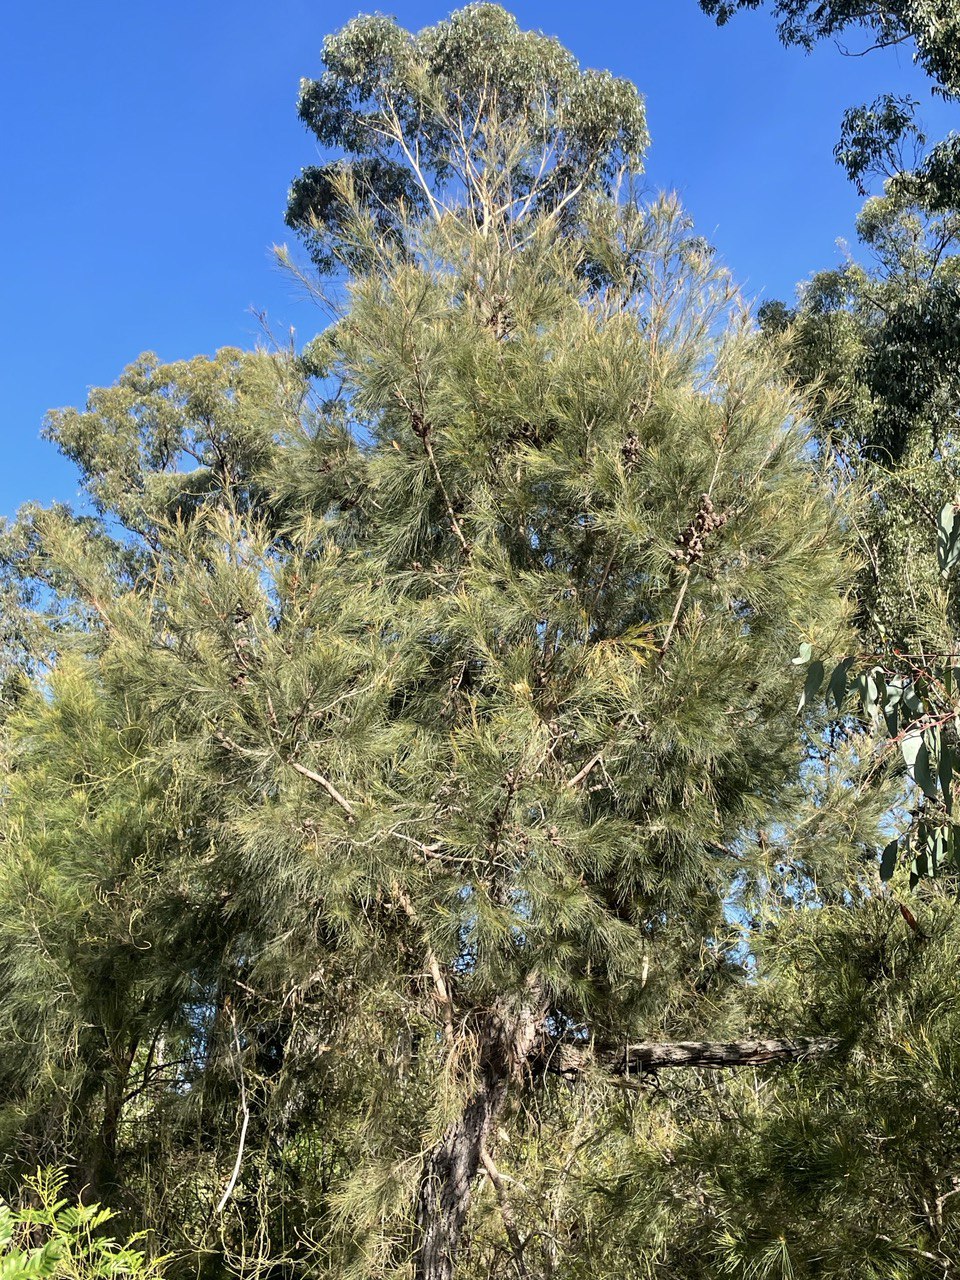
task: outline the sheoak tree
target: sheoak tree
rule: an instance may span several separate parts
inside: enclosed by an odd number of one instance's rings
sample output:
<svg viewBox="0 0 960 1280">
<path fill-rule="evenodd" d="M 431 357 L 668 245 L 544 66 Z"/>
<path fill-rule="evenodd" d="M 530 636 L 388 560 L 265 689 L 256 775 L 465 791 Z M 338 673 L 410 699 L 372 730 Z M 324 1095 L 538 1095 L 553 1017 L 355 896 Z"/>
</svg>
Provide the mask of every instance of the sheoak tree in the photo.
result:
<svg viewBox="0 0 960 1280">
<path fill-rule="evenodd" d="M 636 194 L 647 130 L 634 86 L 580 67 L 555 40 L 521 30 L 500 7 L 481 3 L 415 35 L 384 18 L 358 18 L 324 44 L 322 78 L 303 83 L 300 114 L 333 159 L 294 182 L 288 220 L 302 232 L 338 315 L 298 358 L 232 352 L 167 367 L 145 357 L 80 411 L 53 414 L 49 435 L 79 465 L 93 514 L 31 510 L 5 535 L 7 577 L 35 669 L 80 660 L 121 741 L 135 729 L 130 766 L 177 838 L 176 889 L 207 910 L 190 991 L 175 1010 L 151 1002 L 165 986 L 136 988 L 154 1020 L 146 1044 L 166 1043 L 165 1021 L 199 1029 L 173 1093 L 215 1059 L 238 1070 L 243 1121 L 234 1171 L 217 1172 L 217 1213 L 243 1188 L 245 1135 L 272 1122 L 281 1144 L 318 1099 L 351 1098 L 353 1134 L 330 1178 L 325 1264 L 364 1275 L 452 1276 L 481 1170 L 497 1193 L 512 1266 L 522 1274 L 545 1241 L 517 1234 L 497 1146 L 538 1095 L 597 1070 L 621 1076 L 666 1061 L 776 1062 L 823 1047 L 803 1042 L 707 1046 L 721 991 L 741 980 L 743 964 L 724 906 L 754 855 L 757 828 L 780 818 L 802 762 L 791 660 L 799 640 L 833 645 L 845 624 L 843 540 L 836 498 L 810 461 L 803 408 L 673 200 L 643 203 Z M 271 1046 L 294 1088 L 273 1121 L 243 1085 Z M 26 701 L 13 716 L 21 752 L 48 704 Z M 150 897 L 127 921 L 131 948 L 154 922 Z M 140 1043 L 119 1062 L 139 1090 Z M 81 772 L 75 786 L 94 805 L 95 774 Z M 122 1108 L 133 1106 L 128 1076 L 114 1091 Z M 5 858 L 36 837 L 22 825 Z"/>
</svg>

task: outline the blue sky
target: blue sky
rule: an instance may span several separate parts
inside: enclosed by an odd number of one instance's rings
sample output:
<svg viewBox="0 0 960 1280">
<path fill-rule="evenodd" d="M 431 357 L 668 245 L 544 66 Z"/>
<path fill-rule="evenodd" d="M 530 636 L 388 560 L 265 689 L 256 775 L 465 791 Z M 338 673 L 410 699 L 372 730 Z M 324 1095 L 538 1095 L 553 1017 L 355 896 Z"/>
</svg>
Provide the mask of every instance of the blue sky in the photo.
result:
<svg viewBox="0 0 960 1280">
<path fill-rule="evenodd" d="M 4 265 L 0 331 L 0 514 L 11 514 L 26 500 L 74 499 L 74 471 L 38 436 L 46 409 L 83 402 L 88 386 L 108 383 L 144 349 L 169 360 L 258 341 L 264 332 L 250 308 L 266 313 L 273 335 L 306 341 L 322 324 L 321 315 L 271 262 L 270 244 L 289 239 L 282 217 L 289 180 L 317 154 L 294 111 L 299 78 L 318 73 L 321 39 L 364 7 L 358 0 L 166 0 L 162 5 L 116 0 L 50 0 L 8 7 L 0 56 L 0 107 L 5 126 L 0 228 Z M 847 59 L 831 46 L 809 56 L 779 47 L 769 13 L 746 14 L 719 31 L 692 0 L 519 0 L 511 6 L 523 24 L 556 35 L 586 64 L 632 78 L 646 95 L 652 138 L 647 174 L 653 187 L 675 188 L 752 298 L 789 296 L 796 281 L 838 260 L 837 238 L 851 238 L 858 199 L 831 158 L 843 109 L 885 90 L 914 92 L 934 137 L 953 123 L 902 49 Z M 441 3 L 370 4 L 416 29 L 446 15 Z"/>
</svg>

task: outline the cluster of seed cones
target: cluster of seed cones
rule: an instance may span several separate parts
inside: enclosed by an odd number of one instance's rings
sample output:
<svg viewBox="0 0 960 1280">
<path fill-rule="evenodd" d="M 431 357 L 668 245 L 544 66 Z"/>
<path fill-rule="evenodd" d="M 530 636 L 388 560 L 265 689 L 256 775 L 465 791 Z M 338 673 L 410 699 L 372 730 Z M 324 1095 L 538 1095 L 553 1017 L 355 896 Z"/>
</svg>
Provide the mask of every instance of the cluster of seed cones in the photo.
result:
<svg viewBox="0 0 960 1280">
<path fill-rule="evenodd" d="M 729 518 L 729 512 L 717 512 L 709 495 L 705 493 L 700 496 L 699 507 L 691 523 L 681 531 L 676 540 L 677 546 L 668 554 L 677 563 L 688 567 L 701 562 L 704 553 L 705 541 L 710 534 L 723 527 Z"/>
</svg>

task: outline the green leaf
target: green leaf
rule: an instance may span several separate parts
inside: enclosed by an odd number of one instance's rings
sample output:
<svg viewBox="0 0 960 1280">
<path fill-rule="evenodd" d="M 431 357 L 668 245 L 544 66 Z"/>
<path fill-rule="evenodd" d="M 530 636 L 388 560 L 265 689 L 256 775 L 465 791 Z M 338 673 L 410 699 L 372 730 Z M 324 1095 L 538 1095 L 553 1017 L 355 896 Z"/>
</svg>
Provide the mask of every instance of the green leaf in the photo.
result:
<svg viewBox="0 0 960 1280">
<path fill-rule="evenodd" d="M 904 677 L 893 677 L 887 682 L 883 706 L 883 714 L 888 733 L 892 738 L 897 736 L 900 726 L 900 706 L 903 700 L 909 681 Z"/>
<path fill-rule="evenodd" d="M 825 669 L 822 661 L 816 660 L 809 665 L 806 675 L 804 687 L 799 704 L 798 710 L 809 705 L 816 696 L 823 684 Z"/>
<path fill-rule="evenodd" d="M 927 727 L 923 732 L 924 744 L 926 748 L 926 772 L 922 777 L 918 774 L 917 781 L 922 787 L 926 795 L 931 799 L 937 799 L 938 768 L 941 755 L 941 734 L 939 726 L 933 725 Z"/>
<path fill-rule="evenodd" d="M 930 830 L 927 837 L 930 874 L 936 876 L 945 860 L 946 846 L 944 829 L 939 827 Z"/>
<path fill-rule="evenodd" d="M 948 501 L 941 510 L 938 525 L 937 551 L 941 572 L 945 575 L 951 570 L 960 558 L 960 520 L 956 504 Z"/>
<path fill-rule="evenodd" d="M 886 689 L 883 674 L 880 668 L 876 668 L 858 677 L 853 686 L 857 695 L 860 699 L 863 712 L 875 727 L 878 724 L 882 708 L 886 700 Z"/>
<path fill-rule="evenodd" d="M 925 745 L 916 757 L 914 768 L 914 779 L 927 798 L 935 800 L 937 791 L 929 752 Z"/>
<path fill-rule="evenodd" d="M 810 643 L 805 642 L 800 645 L 798 655 L 792 659 L 792 665 L 806 665 L 810 663 L 813 653 L 813 648 Z"/>
<path fill-rule="evenodd" d="M 914 684 L 911 680 L 907 680 L 904 685 L 902 697 L 902 702 L 911 715 L 919 715 L 923 710 L 923 702 L 917 692 Z"/>
<path fill-rule="evenodd" d="M 954 750 L 950 745 L 941 740 L 940 754 L 938 764 L 938 779 L 946 810 L 949 815 L 952 811 L 952 779 L 954 771 Z"/>
<path fill-rule="evenodd" d="M 837 713 L 841 712 L 848 686 L 848 671 L 854 659 L 848 657 L 839 662 L 831 674 L 828 684 L 828 696 L 834 703 Z"/>
<path fill-rule="evenodd" d="M 931 770 L 930 754 L 922 732 L 917 731 L 902 738 L 900 745 L 903 758 L 909 773 L 916 785 L 930 798 L 936 798 L 936 789 Z"/>
<path fill-rule="evenodd" d="M 880 873 L 881 881 L 887 882 L 892 878 L 896 865 L 899 842 L 899 838 L 894 838 L 883 848 L 880 864 Z"/>
</svg>

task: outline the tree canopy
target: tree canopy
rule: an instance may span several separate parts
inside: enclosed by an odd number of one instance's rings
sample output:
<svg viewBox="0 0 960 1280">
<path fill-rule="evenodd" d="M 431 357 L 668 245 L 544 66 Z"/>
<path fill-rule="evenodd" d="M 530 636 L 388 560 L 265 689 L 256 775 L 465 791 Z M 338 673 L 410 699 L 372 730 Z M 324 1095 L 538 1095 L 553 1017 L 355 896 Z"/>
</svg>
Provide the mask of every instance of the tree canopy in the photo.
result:
<svg viewBox="0 0 960 1280">
<path fill-rule="evenodd" d="M 930 79 L 932 92 L 951 102 L 960 99 L 960 14 L 952 0 L 776 0 L 770 5 L 782 43 L 810 50 L 821 40 L 832 39 L 845 51 L 859 54 L 897 45 L 910 46 L 915 61 Z M 865 195 L 867 179 L 878 176 L 908 178 L 908 189 L 930 209 L 940 213 L 960 206 L 960 145 L 953 132 L 925 152 L 926 137 L 916 121 L 918 102 L 912 98 L 885 93 L 871 103 L 852 107 L 845 115 L 835 156 Z M 700 8 L 723 26 L 739 11 L 762 8 L 766 0 L 700 0 Z"/>
<path fill-rule="evenodd" d="M 889 192 L 862 215 L 885 270 L 817 277 L 798 309 L 768 309 L 760 329 L 674 197 L 643 194 L 644 105 L 632 84 L 580 68 L 570 53 L 492 4 L 475 4 L 416 34 L 383 17 L 358 18 L 325 42 L 321 77 L 301 84 L 300 116 L 326 156 L 294 180 L 288 209 L 332 318 L 301 351 L 226 350 L 170 364 L 145 354 L 80 408 L 51 413 L 46 435 L 80 470 L 82 506 L 26 507 L 0 536 L 4 602 L 0 846 L 0 1187 L 12 1200 L 39 1166 L 63 1166 L 68 1194 L 108 1204 L 181 1275 L 432 1280 L 501 1276 L 948 1277 L 957 1242 L 954 1003 L 945 980 L 960 953 L 957 907 L 944 879 L 911 885 L 879 855 L 918 787 L 924 836 L 951 831 L 953 726 L 941 706 L 943 663 L 896 684 L 892 661 L 954 643 L 951 415 L 957 398 L 947 328 L 934 300 L 951 296 L 953 221 Z M 940 514 L 940 543 L 919 548 L 896 503 L 902 488 Z M 912 356 L 905 333 L 920 332 L 936 363 Z M 891 583 L 910 574 L 910 606 Z"/>
<path fill-rule="evenodd" d="M 898 838 L 889 842 L 883 861 L 885 874 L 892 874 L 898 844 L 915 874 L 956 873 L 952 816 L 952 776 L 960 760 L 951 726 L 956 704 L 954 678 L 957 620 L 953 582 L 960 343 L 958 277 L 958 205 L 953 177 L 955 139 L 951 136 L 923 156 L 924 139 L 913 122 L 913 104 L 886 97 L 848 113 L 837 154 L 863 194 L 870 179 L 882 179 L 882 190 L 868 199 L 856 224 L 868 261 L 849 260 L 838 269 L 817 272 L 801 290 L 796 309 L 769 303 L 759 314 L 768 332 L 786 338 L 795 375 L 810 390 L 818 435 L 839 482 L 863 486 L 856 519 L 865 562 L 858 586 L 861 649 L 858 662 L 861 711 L 876 725 L 885 724 L 890 748 L 901 754 L 916 792 L 897 817 Z M 912 41 L 915 58 L 931 78 L 933 90 L 948 98 L 957 97 L 956 18 L 952 4 L 775 6 L 782 41 L 810 48 L 818 40 L 858 29 L 869 32 L 879 45 Z M 723 24 L 741 6 L 702 4 Z M 838 668 L 844 688 L 852 656 Z"/>
</svg>

